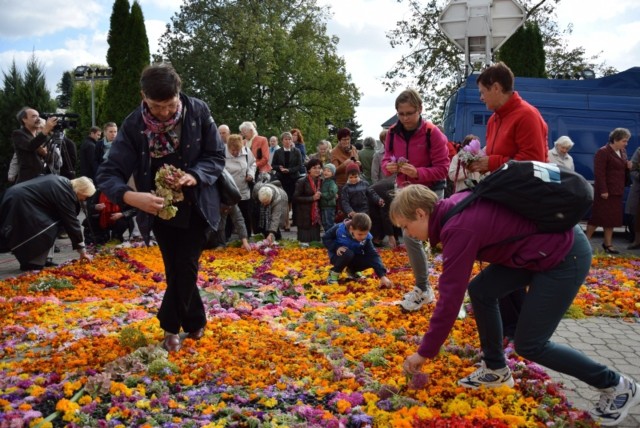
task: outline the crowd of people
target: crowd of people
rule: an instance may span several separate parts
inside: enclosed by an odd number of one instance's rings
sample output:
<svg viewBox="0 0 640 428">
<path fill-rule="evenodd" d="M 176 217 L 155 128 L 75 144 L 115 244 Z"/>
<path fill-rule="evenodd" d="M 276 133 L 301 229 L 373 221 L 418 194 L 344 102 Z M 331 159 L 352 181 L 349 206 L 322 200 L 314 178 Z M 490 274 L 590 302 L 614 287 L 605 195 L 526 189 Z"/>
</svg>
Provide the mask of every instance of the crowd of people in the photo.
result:
<svg viewBox="0 0 640 428">
<path fill-rule="evenodd" d="M 4 250 L 13 252 L 24 271 L 53 265 L 50 254 L 62 225 L 82 259 L 91 260 L 84 246 L 132 237 L 137 231 L 148 244 L 153 234 L 164 260 L 167 288 L 157 315 L 165 335 L 161 346 L 173 353 L 181 348 L 181 331 L 196 341 L 205 334 L 206 313 L 196 285 L 199 258 L 204 248 L 225 246 L 234 232 L 247 252 L 252 249 L 248 239 L 260 233 L 271 244 L 295 227 L 301 247 L 317 241 L 325 245 L 330 266 L 327 284 L 337 284 L 345 270 L 349 279 L 361 279 L 365 270 L 372 269 L 382 287 L 393 286 L 376 247 L 404 244 L 415 282 L 398 303 L 405 311 L 416 311 L 437 299 L 429 280 L 429 258 L 424 243 L 442 244 L 444 263 L 438 287 L 439 297 L 428 329 L 416 353 L 407 358 L 403 367 L 408 374 L 416 374 L 427 359 L 437 355 L 453 324 L 467 290 L 474 310 L 482 351 L 482 365 L 459 383 L 465 387 L 515 385 L 501 348 L 504 337 L 512 339 L 518 354 L 563 373 L 569 374 L 601 390 L 601 399 L 590 413 L 604 425 L 617 424 L 640 399 L 636 382 L 569 348 L 549 341 L 561 318 L 573 300 L 588 271 L 593 253 L 588 239 L 598 227 L 604 227 L 603 251 L 617 254 L 612 244 L 612 228 L 622 225 L 624 188 L 633 183 L 626 212 L 636 217 L 632 248 L 640 248 L 638 204 L 640 148 L 629 161 L 624 150 L 632 134 L 626 128 L 614 128 L 606 145 L 595 154 L 595 197 L 586 235 L 579 226 L 564 232 L 513 240 L 488 253 L 483 249 L 533 226 L 529 221 L 489 202 L 478 203 L 442 226 L 438 220 L 464 197 L 464 191 L 511 160 L 549 162 L 574 170 L 569 152 L 575 143 L 566 135 L 557 139 L 549 150 L 547 125 L 537 109 L 522 99 L 514 87 L 514 75 L 504 63 L 497 63 L 482 70 L 477 79 L 481 99 L 492 113 L 484 136 L 469 135 L 456 147 L 438 126 L 423 118 L 423 102 L 418 92 L 408 88 L 395 98 L 397 121 L 376 138 L 366 137 L 358 149 L 348 128 L 338 129 L 335 148 L 328 140 L 319 141 L 315 153 L 308 154 L 302 130 L 294 128 L 266 139 L 253 121 L 244 121 L 236 128 L 215 122 L 205 102 L 181 93 L 181 79 L 169 64 L 147 66 L 141 75 L 142 104 L 124 120 L 120 130 L 114 122 L 92 128 L 80 146 L 77 166 L 75 144 L 64 137 L 55 148 L 50 143 L 58 120 L 53 116 L 42 122 L 36 110 L 26 107 L 16 115 L 21 126 L 12 135 L 16 157 L 8 178 L 16 183 L 5 194 L 0 207 L 0 231 Z M 175 205 L 174 216 L 159 215 L 167 208 L 154 177 L 169 165 L 181 174 L 164 176 L 165 185 L 184 196 Z M 231 176 L 241 198 L 233 207 L 221 204 L 217 181 L 224 168 Z M 547 251 L 543 264 L 514 264 L 514 257 L 534 249 Z M 474 260 L 492 263 L 469 282 Z M 77 216 L 82 202 L 87 206 L 83 235 Z M 15 221 L 23 216 L 34 220 L 17 227 Z M 76 166 L 82 175 L 75 179 Z M 24 209 L 38 215 L 26 216 Z"/>
</svg>

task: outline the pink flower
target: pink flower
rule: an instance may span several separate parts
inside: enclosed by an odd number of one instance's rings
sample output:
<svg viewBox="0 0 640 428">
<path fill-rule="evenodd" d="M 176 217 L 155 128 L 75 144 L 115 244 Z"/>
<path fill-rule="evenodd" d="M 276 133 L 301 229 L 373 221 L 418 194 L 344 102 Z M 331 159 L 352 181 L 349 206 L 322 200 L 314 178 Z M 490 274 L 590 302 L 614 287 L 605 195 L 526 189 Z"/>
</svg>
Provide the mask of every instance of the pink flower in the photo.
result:
<svg viewBox="0 0 640 428">
<path fill-rule="evenodd" d="M 461 162 L 468 163 L 478 160 L 486 155 L 484 151 L 481 147 L 480 141 L 476 139 L 472 139 L 467 145 L 462 148 L 458 154 L 458 157 Z"/>
</svg>

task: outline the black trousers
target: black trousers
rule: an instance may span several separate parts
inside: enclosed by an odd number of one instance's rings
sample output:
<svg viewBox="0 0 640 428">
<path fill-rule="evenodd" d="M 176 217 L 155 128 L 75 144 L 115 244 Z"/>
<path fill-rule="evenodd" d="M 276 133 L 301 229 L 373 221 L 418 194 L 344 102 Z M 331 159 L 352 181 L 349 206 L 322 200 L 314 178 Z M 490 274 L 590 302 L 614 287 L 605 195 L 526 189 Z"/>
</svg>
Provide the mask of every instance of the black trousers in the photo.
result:
<svg viewBox="0 0 640 428">
<path fill-rule="evenodd" d="M 333 266 L 332 271 L 340 273 L 346 268 L 354 273 L 374 267 L 370 257 L 366 255 L 356 254 L 348 248 L 341 256 L 335 255 L 330 257 L 330 261 Z"/>
<path fill-rule="evenodd" d="M 206 315 L 203 303 L 196 284 L 197 280 L 199 261 L 206 239 L 205 232 L 207 224 L 194 207 L 187 228 L 174 227 L 163 221 L 154 221 L 153 232 L 159 246 L 165 267 L 165 272 L 167 287 L 157 316 L 162 329 L 173 334 L 178 334 L 181 328 L 186 332 L 192 332 L 204 327 L 206 323 Z"/>
</svg>

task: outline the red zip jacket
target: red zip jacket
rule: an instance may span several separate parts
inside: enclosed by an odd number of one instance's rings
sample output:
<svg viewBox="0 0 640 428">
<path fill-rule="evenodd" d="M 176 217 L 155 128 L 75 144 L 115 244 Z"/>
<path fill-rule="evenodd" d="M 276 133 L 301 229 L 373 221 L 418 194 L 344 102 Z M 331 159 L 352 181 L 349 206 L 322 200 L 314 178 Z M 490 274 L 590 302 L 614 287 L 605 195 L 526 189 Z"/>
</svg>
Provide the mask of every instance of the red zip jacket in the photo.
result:
<svg viewBox="0 0 640 428">
<path fill-rule="evenodd" d="M 547 125 L 537 109 L 522 99 L 517 92 L 514 92 L 507 102 L 495 111 L 488 121 L 486 133 L 486 153 L 489 157 L 489 171 L 492 172 L 510 160 L 532 160 L 547 162 L 549 149 L 547 139 L 548 130 Z"/>
</svg>

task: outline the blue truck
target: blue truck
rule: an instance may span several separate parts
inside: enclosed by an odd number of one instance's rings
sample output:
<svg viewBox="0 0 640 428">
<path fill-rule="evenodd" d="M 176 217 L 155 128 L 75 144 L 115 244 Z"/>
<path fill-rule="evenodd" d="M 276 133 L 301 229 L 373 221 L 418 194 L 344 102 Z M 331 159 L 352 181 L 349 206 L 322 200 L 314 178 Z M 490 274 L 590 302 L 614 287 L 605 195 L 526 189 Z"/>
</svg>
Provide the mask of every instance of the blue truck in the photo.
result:
<svg viewBox="0 0 640 428">
<path fill-rule="evenodd" d="M 576 171 L 589 180 L 594 180 L 593 161 L 595 152 L 607 143 L 609 132 L 618 127 L 628 128 L 632 135 L 627 147 L 627 156 L 631 157 L 640 144 L 640 67 L 635 67 L 613 75 L 599 78 L 575 79 L 516 78 L 514 87 L 521 97 L 539 110 L 548 125 L 548 142 L 550 149 L 558 137 L 565 135 L 569 136 L 575 144 L 570 153 L 574 160 Z M 493 112 L 487 110 L 480 98 L 476 81 L 478 74 L 471 74 L 445 103 L 443 121 L 445 132 L 450 141 L 461 142 L 467 134 L 476 134 L 484 143 L 487 121 Z"/>
</svg>

